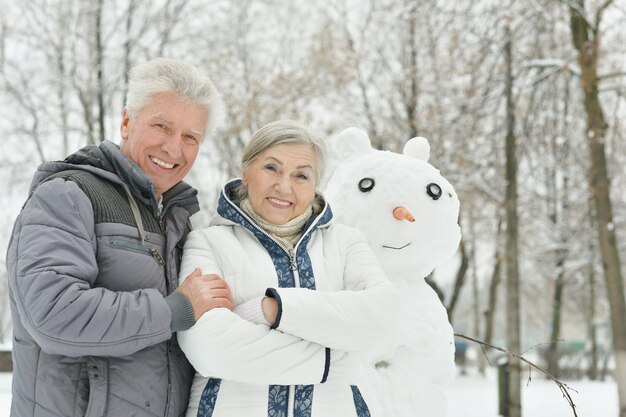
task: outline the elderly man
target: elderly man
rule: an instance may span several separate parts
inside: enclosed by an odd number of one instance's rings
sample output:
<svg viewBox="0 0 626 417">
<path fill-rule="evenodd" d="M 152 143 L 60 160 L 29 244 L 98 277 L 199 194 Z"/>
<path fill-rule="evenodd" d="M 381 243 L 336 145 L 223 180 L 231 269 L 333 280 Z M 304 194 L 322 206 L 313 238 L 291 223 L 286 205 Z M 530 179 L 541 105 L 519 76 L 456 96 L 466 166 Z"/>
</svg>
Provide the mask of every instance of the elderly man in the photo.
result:
<svg viewBox="0 0 626 417">
<path fill-rule="evenodd" d="M 182 246 L 189 230 L 189 217 L 199 209 L 195 190 L 182 181 L 193 165 L 203 138 L 213 128 L 221 102 L 211 80 L 191 65 L 176 60 L 156 59 L 133 68 L 120 130 L 122 142 L 120 147 L 106 140 L 99 146 L 87 146 L 60 162 L 41 164 L 34 177 L 29 198 L 16 221 L 7 256 L 11 307 L 14 328 L 13 351 L 14 370 L 11 415 L 15 417 L 40 416 L 180 416 L 186 409 L 193 371 L 178 345 L 175 332 L 191 327 L 200 315 L 214 307 L 233 308 L 230 293 L 222 278 L 195 270 L 177 289 Z"/>
</svg>

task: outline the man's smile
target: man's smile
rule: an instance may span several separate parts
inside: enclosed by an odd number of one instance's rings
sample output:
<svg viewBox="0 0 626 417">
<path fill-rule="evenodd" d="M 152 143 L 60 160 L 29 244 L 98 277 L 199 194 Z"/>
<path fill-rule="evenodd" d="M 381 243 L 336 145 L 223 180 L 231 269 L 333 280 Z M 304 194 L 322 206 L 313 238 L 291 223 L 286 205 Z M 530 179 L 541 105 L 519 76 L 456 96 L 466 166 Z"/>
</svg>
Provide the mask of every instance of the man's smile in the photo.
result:
<svg viewBox="0 0 626 417">
<path fill-rule="evenodd" d="M 150 156 L 151 161 L 158 165 L 159 166 L 166 169 L 171 169 L 175 167 L 176 165 L 177 164 L 168 163 L 153 156 Z"/>
</svg>

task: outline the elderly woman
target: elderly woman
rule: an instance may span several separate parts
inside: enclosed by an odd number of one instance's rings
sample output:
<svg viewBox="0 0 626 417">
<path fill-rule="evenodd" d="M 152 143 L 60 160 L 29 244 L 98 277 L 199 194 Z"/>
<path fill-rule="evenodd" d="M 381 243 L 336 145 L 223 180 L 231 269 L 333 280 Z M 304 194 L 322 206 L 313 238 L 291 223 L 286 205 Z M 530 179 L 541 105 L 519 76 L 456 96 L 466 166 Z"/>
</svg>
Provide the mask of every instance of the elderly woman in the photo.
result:
<svg viewBox="0 0 626 417">
<path fill-rule="evenodd" d="M 184 278 L 198 266 L 204 274 L 217 274 L 225 279 L 231 291 L 235 309 L 215 308 L 204 314 L 190 330 L 178 334 L 181 347 L 197 371 L 192 388 L 187 416 L 240 417 L 329 417 L 370 416 L 371 400 L 358 389 L 359 369 L 367 352 L 379 348 L 388 338 L 395 322 L 396 304 L 393 290 L 363 236 L 356 229 L 332 223 L 332 210 L 316 190 L 324 165 L 323 143 L 304 127 L 292 121 L 277 121 L 263 127 L 254 135 L 244 151 L 242 161 L 242 178 L 227 182 L 219 198 L 217 213 L 208 228 L 191 232 L 184 247 L 180 278 Z"/>
</svg>

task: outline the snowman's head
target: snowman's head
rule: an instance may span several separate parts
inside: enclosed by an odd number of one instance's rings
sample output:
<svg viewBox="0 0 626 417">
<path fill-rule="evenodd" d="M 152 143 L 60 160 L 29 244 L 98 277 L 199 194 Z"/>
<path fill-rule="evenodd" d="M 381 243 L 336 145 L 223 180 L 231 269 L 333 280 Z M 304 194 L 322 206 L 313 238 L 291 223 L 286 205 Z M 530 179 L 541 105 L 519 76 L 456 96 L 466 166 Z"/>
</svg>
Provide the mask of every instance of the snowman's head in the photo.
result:
<svg viewBox="0 0 626 417">
<path fill-rule="evenodd" d="M 330 150 L 338 162 L 324 193 L 332 208 L 336 221 L 359 228 L 364 233 L 386 272 L 393 278 L 401 276 L 405 279 L 417 279 L 425 277 L 437 266 L 448 259 L 455 253 L 461 238 L 460 228 L 458 224 L 459 200 L 451 184 L 428 162 L 429 152 L 428 140 L 421 138 L 412 138 L 405 146 L 402 154 L 373 149 L 365 132 L 352 128 L 342 132 L 335 140 Z"/>
</svg>

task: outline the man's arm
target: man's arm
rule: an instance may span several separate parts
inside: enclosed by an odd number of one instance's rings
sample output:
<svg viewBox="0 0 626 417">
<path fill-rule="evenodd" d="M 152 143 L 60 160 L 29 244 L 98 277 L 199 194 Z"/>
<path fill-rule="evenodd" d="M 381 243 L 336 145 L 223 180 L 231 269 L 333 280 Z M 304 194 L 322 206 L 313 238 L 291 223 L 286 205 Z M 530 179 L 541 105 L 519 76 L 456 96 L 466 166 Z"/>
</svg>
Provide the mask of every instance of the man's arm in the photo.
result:
<svg viewBox="0 0 626 417">
<path fill-rule="evenodd" d="M 170 339 L 171 309 L 157 289 L 146 289 L 129 292 L 113 291 L 94 285 L 98 272 L 93 210 L 90 201 L 74 182 L 55 179 L 39 186 L 20 214 L 10 245 L 7 264 L 10 270 L 10 289 L 24 326 L 45 352 L 70 356 L 96 355 L 101 356 L 123 356 Z M 128 280 L 143 272 L 139 269 L 128 272 Z"/>
</svg>

